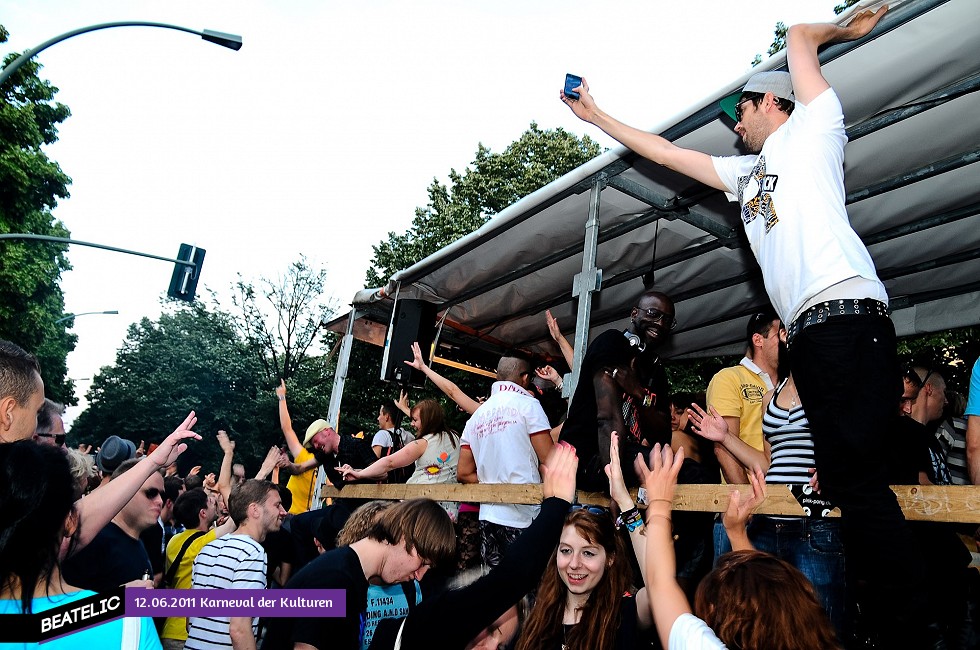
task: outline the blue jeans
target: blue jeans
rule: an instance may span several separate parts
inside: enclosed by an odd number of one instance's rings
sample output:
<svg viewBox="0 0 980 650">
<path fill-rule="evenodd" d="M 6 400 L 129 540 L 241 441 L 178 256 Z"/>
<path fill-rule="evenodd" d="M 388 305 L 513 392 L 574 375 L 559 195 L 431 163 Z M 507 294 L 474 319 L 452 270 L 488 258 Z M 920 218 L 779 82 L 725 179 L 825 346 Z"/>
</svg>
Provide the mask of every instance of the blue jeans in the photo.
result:
<svg viewBox="0 0 980 650">
<path fill-rule="evenodd" d="M 798 517 L 785 519 L 754 515 L 747 528 L 750 540 L 757 549 L 771 554 L 791 564 L 801 571 L 814 587 L 838 634 L 842 638 L 846 598 L 844 549 L 841 541 L 839 520 Z"/>
</svg>

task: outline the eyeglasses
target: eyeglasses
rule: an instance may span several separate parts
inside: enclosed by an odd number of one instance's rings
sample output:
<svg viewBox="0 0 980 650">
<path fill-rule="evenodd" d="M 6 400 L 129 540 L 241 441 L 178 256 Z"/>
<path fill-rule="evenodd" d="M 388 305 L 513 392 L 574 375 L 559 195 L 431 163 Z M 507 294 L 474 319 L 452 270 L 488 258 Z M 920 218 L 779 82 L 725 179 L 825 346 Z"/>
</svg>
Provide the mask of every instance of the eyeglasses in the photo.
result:
<svg viewBox="0 0 980 650">
<path fill-rule="evenodd" d="M 57 445 L 63 445 L 66 439 L 66 434 L 40 433 L 36 433 L 37 437 L 53 438 Z"/>
<path fill-rule="evenodd" d="M 572 504 L 569 509 L 569 513 L 583 509 L 592 514 L 599 515 L 608 515 L 609 513 L 608 509 L 598 506 L 583 504 Z"/>
<path fill-rule="evenodd" d="M 165 491 L 155 488 L 149 488 L 143 491 L 144 495 L 150 500 L 154 500 L 158 497 L 163 497 Z"/>
<path fill-rule="evenodd" d="M 669 329 L 674 329 L 677 324 L 677 320 L 671 315 L 653 308 L 647 308 L 637 307 L 636 309 L 640 312 L 646 314 L 646 316 L 655 322 L 661 323 Z"/>
<path fill-rule="evenodd" d="M 750 101 L 753 101 L 759 98 L 765 96 L 757 93 L 751 93 L 753 94 L 748 94 L 744 97 L 735 105 L 734 109 L 734 113 L 736 118 L 736 122 L 741 122 L 742 118 L 742 105 Z"/>
</svg>

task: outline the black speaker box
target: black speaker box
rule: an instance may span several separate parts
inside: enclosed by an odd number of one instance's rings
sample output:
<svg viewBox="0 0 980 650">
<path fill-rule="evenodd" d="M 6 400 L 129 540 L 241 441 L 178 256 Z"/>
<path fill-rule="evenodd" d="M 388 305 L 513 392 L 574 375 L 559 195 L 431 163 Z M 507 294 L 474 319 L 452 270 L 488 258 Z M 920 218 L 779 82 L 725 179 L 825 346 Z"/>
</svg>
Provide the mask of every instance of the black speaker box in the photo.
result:
<svg viewBox="0 0 980 650">
<path fill-rule="evenodd" d="M 430 350 L 435 334 L 435 320 L 437 309 L 435 304 L 424 300 L 402 299 L 396 301 L 388 331 L 382 365 L 382 379 L 405 386 L 422 387 L 425 381 L 425 375 L 403 363 L 413 359 L 411 345 L 414 341 L 419 343 L 425 362 L 428 363 Z"/>
</svg>

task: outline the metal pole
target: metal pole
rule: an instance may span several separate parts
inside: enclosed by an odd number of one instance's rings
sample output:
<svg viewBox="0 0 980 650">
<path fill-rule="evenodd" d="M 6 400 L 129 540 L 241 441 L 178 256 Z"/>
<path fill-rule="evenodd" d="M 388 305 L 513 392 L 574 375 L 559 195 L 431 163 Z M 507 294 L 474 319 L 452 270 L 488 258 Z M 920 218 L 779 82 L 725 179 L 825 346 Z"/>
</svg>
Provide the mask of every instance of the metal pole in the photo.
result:
<svg viewBox="0 0 980 650">
<path fill-rule="evenodd" d="M 0 234 L 0 240 L 32 240 L 61 243 L 84 246 L 139 256 L 164 261 L 171 262 L 193 268 L 198 265 L 191 261 L 164 257 L 136 251 L 109 246 L 101 244 L 76 240 L 65 238 L 33 234 L 13 233 Z"/>
<path fill-rule="evenodd" d="M 0 73 L 0 86 L 4 83 L 14 72 L 39 53 L 51 46 L 75 36 L 93 31 L 117 27 L 141 26 L 171 29 L 185 32 L 201 36 L 205 40 L 238 51 L 243 45 L 241 36 L 208 30 L 199 31 L 184 27 L 164 23 L 140 21 L 123 21 L 99 24 L 76 29 L 52 38 L 38 46 L 25 52 L 3 69 Z"/>
<path fill-rule="evenodd" d="M 582 364 L 589 341 L 589 327 L 591 315 L 592 294 L 601 290 L 602 270 L 596 267 L 598 242 L 600 232 L 599 212 L 601 191 L 607 185 L 607 177 L 603 172 L 594 176 L 590 197 L 589 215 L 585 228 L 582 271 L 573 278 L 572 296 L 578 298 L 578 305 L 573 350 L 574 354 L 572 371 L 564 379 L 563 395 L 567 397 L 574 395 Z"/>
</svg>

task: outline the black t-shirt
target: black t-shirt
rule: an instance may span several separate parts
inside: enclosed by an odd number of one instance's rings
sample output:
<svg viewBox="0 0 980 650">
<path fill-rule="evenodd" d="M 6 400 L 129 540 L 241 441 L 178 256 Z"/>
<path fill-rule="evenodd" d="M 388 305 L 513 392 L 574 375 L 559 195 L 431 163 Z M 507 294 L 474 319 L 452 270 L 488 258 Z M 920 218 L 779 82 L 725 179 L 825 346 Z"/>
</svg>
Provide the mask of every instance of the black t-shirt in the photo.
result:
<svg viewBox="0 0 980 650">
<path fill-rule="evenodd" d="M 579 470 L 581 484 L 579 489 L 604 490 L 607 482 L 601 466 L 598 444 L 598 412 L 593 378 L 605 368 L 629 366 L 635 357 L 639 384 L 657 396 L 654 409 L 666 414 L 669 405 L 667 376 L 659 359 L 650 349 L 642 353 L 628 341 L 621 330 L 608 330 L 598 336 L 590 345 L 583 360 L 581 371 L 560 438 L 575 446 L 580 461 Z M 637 451 L 621 437 L 621 457 L 624 467 L 631 467 Z M 664 432 L 651 432 L 644 430 L 644 436 L 651 442 L 670 442 L 668 425 Z M 632 472 L 624 472 L 624 478 L 635 483 Z M 660 439 L 664 433 L 667 439 Z"/>
<path fill-rule="evenodd" d="M 140 535 L 140 539 L 150 560 L 153 575 L 164 572 L 164 564 L 165 548 L 163 544 L 164 536 L 164 530 L 159 521 L 157 523 L 143 531 Z"/>
<path fill-rule="evenodd" d="M 893 427 L 885 448 L 885 453 L 887 468 L 887 480 L 890 485 L 917 485 L 919 481 L 919 472 L 928 470 L 930 463 L 928 443 L 928 433 L 926 427 L 908 416 L 896 416 Z"/>
<path fill-rule="evenodd" d="M 267 618 L 268 627 L 261 650 L 292 650 L 295 643 L 307 643 L 323 650 L 358 650 L 360 643 L 359 637 L 363 616 L 366 609 L 368 584 L 358 557 L 350 547 L 341 547 L 320 555 L 295 574 L 285 586 L 289 589 L 346 589 L 346 616 L 342 618 L 331 617 L 313 618 Z"/>
<path fill-rule="evenodd" d="M 82 588 L 100 592 L 108 591 L 130 581 L 141 579 L 146 572 L 151 570 L 151 564 L 141 540 L 130 537 L 111 521 L 99 532 L 90 544 L 64 561 L 62 565 L 62 575 L 66 583 Z"/>
<path fill-rule="evenodd" d="M 295 561 L 296 553 L 292 537 L 287 529 L 280 528 L 279 530 L 268 533 L 262 543 L 262 545 L 266 552 L 268 560 L 267 580 L 269 585 L 273 586 L 273 573 L 275 568 L 284 562 L 292 565 Z"/>
</svg>

